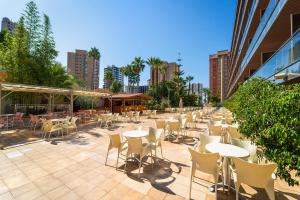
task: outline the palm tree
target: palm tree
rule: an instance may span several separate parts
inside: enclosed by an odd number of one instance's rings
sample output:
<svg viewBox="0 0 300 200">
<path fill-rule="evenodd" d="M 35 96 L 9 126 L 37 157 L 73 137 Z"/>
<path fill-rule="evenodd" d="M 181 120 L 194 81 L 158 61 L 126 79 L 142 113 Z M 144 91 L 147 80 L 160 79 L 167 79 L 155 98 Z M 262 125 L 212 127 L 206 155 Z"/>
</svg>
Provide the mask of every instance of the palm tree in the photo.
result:
<svg viewBox="0 0 300 200">
<path fill-rule="evenodd" d="M 93 58 L 93 71 L 92 78 L 94 81 L 94 73 L 96 66 L 96 61 L 99 61 L 101 57 L 101 55 L 99 51 L 96 47 L 92 47 L 88 53 L 88 56 Z M 92 87 L 94 89 L 96 89 L 94 84 Z"/>
<path fill-rule="evenodd" d="M 166 77 L 167 67 L 163 64 L 161 64 L 159 67 L 159 71 L 163 76 L 163 81 L 167 80 L 166 79 Z"/>
<path fill-rule="evenodd" d="M 110 86 L 110 88 L 111 92 L 115 93 L 119 93 L 122 89 L 123 86 L 121 82 L 116 80 L 114 80 Z"/>
<path fill-rule="evenodd" d="M 188 89 L 188 95 L 190 95 L 190 91 L 191 87 L 190 89 L 191 84 L 190 83 L 194 78 L 194 77 L 189 75 L 189 76 L 186 77 L 186 81 L 187 81 L 189 86 Z"/>
<path fill-rule="evenodd" d="M 131 84 L 134 83 L 132 70 L 132 66 L 129 64 L 127 65 L 121 68 L 123 69 L 121 70 L 123 75 L 126 77 L 127 77 L 128 82 L 127 86 L 128 84 L 128 89 L 130 94 L 131 88 Z"/>
<path fill-rule="evenodd" d="M 156 80 L 156 82 L 154 82 L 154 73 L 156 73 L 156 77 L 158 77 L 158 71 L 159 67 L 163 64 L 163 61 L 159 58 L 155 57 L 151 57 L 149 58 L 148 58 L 146 62 L 151 68 L 151 78 L 152 82 L 151 83 L 152 85 L 156 85 L 158 80 Z"/>
<path fill-rule="evenodd" d="M 210 90 L 207 88 L 203 88 L 203 92 L 205 104 L 206 103 L 210 102 L 209 101 L 210 94 Z"/>
<path fill-rule="evenodd" d="M 140 78 L 140 73 L 144 70 L 145 66 L 145 61 L 140 57 L 135 57 L 134 61 L 132 61 L 131 66 L 132 72 L 133 72 L 135 77 L 135 81 L 137 84 L 137 86 L 139 86 Z"/>
<path fill-rule="evenodd" d="M 107 81 L 107 88 L 109 88 L 111 84 L 114 79 L 112 70 L 108 68 L 109 69 L 105 71 L 104 76 L 104 80 Z"/>
</svg>

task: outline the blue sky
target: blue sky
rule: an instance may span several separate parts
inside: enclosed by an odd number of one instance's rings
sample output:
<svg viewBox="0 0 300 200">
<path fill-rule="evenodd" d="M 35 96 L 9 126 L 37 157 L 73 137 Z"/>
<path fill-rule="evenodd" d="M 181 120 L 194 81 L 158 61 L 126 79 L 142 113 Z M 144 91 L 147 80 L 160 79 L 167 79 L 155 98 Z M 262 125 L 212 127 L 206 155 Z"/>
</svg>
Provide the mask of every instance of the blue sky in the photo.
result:
<svg viewBox="0 0 300 200">
<path fill-rule="evenodd" d="M 236 0 L 35 0 L 38 6 L 40 11 L 49 15 L 51 21 L 57 48 L 59 55 L 57 60 L 65 65 L 67 64 L 67 52 L 77 49 L 89 49 L 94 46 L 100 49 L 102 55 L 100 77 L 102 87 L 103 69 L 105 66 L 113 64 L 117 66 L 123 66 L 131 62 L 135 56 L 141 56 L 144 60 L 151 56 L 156 56 L 169 62 L 176 61 L 178 57 L 178 51 L 181 55 L 183 68 L 185 75 L 192 75 L 194 78 L 193 82 L 202 82 L 204 86 L 208 86 L 208 81 L 209 65 L 208 56 L 216 51 L 230 48 L 232 34 L 235 5 Z M 19 0 L 0 0 L 0 18 L 6 16 L 15 21 L 18 20 L 25 7 L 27 1 Z M 148 66 L 142 74 L 142 84 L 146 84 L 150 70 Z"/>
</svg>

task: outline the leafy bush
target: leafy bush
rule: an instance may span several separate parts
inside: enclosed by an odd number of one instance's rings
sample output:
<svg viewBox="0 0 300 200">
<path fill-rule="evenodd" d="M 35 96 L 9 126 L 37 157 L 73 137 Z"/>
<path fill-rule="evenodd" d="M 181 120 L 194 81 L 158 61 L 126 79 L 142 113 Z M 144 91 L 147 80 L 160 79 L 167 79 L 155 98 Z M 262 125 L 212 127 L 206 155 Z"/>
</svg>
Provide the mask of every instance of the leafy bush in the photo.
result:
<svg viewBox="0 0 300 200">
<path fill-rule="evenodd" d="M 253 142 L 262 147 L 264 154 L 267 159 L 276 163 L 278 167 L 277 171 L 277 175 L 284 180 L 290 185 L 300 184 L 291 174 L 291 172 L 296 172 L 294 176 L 300 176 L 300 92 L 300 84 L 292 85 L 288 86 L 275 84 L 275 82 L 258 79 L 252 79 L 245 84 L 240 86 L 236 93 L 228 100 L 222 104 L 232 111 L 233 111 L 235 119 L 240 125 L 241 134 L 252 140 Z"/>
<path fill-rule="evenodd" d="M 164 98 L 163 98 L 160 103 L 160 109 L 163 110 L 168 107 L 169 107 L 169 103 L 168 99 Z"/>
</svg>

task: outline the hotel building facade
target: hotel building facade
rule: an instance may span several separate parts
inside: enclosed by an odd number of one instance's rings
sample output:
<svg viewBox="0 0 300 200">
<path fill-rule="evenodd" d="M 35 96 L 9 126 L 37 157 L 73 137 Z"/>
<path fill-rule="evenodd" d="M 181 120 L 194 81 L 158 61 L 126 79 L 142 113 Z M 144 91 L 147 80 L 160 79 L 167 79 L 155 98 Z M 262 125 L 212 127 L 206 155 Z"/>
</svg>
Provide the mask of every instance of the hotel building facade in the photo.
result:
<svg viewBox="0 0 300 200">
<path fill-rule="evenodd" d="M 228 83 L 229 73 L 230 58 L 230 54 L 228 50 L 221 50 L 223 51 L 219 51 L 215 54 L 209 56 L 209 87 L 211 96 L 219 96 L 221 101 L 222 101 L 226 98 L 227 94 Z"/>
<path fill-rule="evenodd" d="M 3 17 L 1 24 L 1 31 L 6 30 L 12 33 L 13 33 L 16 27 L 16 23 L 12 21 L 8 18 L 7 17 Z"/>
<path fill-rule="evenodd" d="M 166 67 L 166 72 L 164 74 L 159 71 L 160 70 L 156 68 L 154 69 L 151 68 L 150 73 L 151 77 L 150 78 L 150 85 L 155 85 L 163 81 L 164 80 L 171 80 L 175 75 L 177 71 L 178 73 L 180 68 L 179 66 L 176 62 L 168 63 L 169 62 L 164 62 L 164 66 Z"/>
<path fill-rule="evenodd" d="M 231 47 L 231 53 L 230 57 L 231 63 L 229 70 L 229 81 L 227 98 L 231 96 L 237 88 L 239 84 L 245 82 L 250 78 L 259 77 L 270 80 L 273 80 L 279 83 L 289 83 L 300 82 L 300 0 L 237 0 L 233 33 Z"/>
<path fill-rule="evenodd" d="M 113 80 L 116 80 L 122 83 L 123 86 L 124 84 L 124 76 L 122 72 L 122 68 L 118 67 L 114 66 L 116 65 L 110 65 L 112 66 L 108 66 L 104 68 L 104 75 L 108 70 L 112 71 L 113 76 Z M 111 83 L 108 83 L 110 82 L 104 79 L 106 78 L 103 78 L 103 88 L 105 89 L 109 89 Z"/>
<path fill-rule="evenodd" d="M 92 90 L 98 89 L 99 87 L 99 77 L 100 63 L 99 65 L 100 61 L 88 56 L 88 52 L 85 50 L 80 50 L 76 49 L 75 52 L 68 52 L 67 63 L 68 70 L 68 74 L 70 74 L 78 77 L 85 81 L 86 81 L 86 88 Z"/>
</svg>

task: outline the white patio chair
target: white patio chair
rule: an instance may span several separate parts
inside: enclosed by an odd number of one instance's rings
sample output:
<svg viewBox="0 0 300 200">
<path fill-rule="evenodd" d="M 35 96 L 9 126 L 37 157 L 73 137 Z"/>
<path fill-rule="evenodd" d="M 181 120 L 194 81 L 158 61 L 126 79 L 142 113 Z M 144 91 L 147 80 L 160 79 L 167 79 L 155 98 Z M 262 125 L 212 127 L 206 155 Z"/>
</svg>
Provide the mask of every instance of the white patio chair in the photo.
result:
<svg viewBox="0 0 300 200">
<path fill-rule="evenodd" d="M 198 170 L 204 173 L 208 174 L 213 175 L 215 187 L 216 200 L 217 200 L 217 190 L 218 178 L 221 167 L 218 163 L 219 158 L 219 154 L 217 153 L 200 153 L 190 148 L 189 147 L 189 151 L 191 156 L 191 165 L 190 182 L 189 195 L 189 199 L 191 199 L 191 195 L 193 178 L 195 177 L 196 170 Z"/>
<path fill-rule="evenodd" d="M 275 200 L 274 187 L 274 179 L 272 178 L 272 174 L 273 174 L 276 168 L 276 164 L 260 164 L 250 163 L 241 159 L 237 158 L 232 158 L 233 163 L 235 167 L 231 167 L 231 168 L 233 175 L 235 184 L 236 196 L 236 200 L 238 200 L 239 192 L 239 190 L 241 183 L 247 184 L 248 185 L 254 187 L 262 188 L 266 190 L 268 196 L 271 200 Z"/>
</svg>

